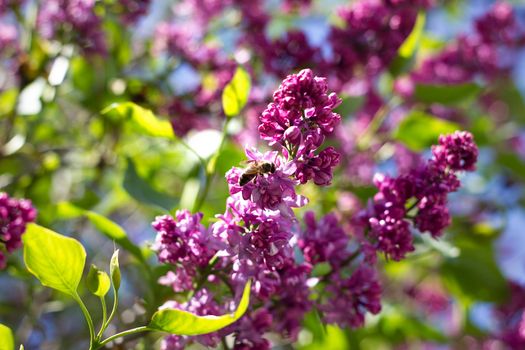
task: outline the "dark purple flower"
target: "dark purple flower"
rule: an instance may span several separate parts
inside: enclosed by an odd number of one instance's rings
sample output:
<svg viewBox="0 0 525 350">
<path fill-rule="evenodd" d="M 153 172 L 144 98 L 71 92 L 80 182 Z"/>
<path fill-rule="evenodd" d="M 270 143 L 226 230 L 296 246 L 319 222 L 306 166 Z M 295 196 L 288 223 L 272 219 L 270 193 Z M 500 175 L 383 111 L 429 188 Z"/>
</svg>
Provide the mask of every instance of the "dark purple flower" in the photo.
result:
<svg viewBox="0 0 525 350">
<path fill-rule="evenodd" d="M 310 311 L 312 306 L 310 298 L 310 290 L 307 284 L 307 279 L 311 271 L 310 267 L 304 264 L 298 265 L 291 258 L 279 272 L 281 282 L 275 294 L 276 301 L 271 309 L 274 321 L 274 326 L 277 331 L 292 340 L 296 340 L 300 330 L 306 313 Z"/>
<path fill-rule="evenodd" d="M 303 184 L 312 179 L 316 185 L 323 186 L 330 185 L 333 177 L 333 168 L 339 164 L 340 160 L 340 155 L 333 147 L 329 147 L 321 151 L 318 155 L 314 155 L 313 150 L 310 154 L 300 155 L 296 162 L 297 170 L 295 173 L 295 177 Z"/>
<path fill-rule="evenodd" d="M 284 132 L 293 126 L 300 128 L 303 133 L 313 130 L 319 129 L 321 135 L 327 135 L 333 132 L 334 128 L 340 122 L 340 116 L 332 110 L 342 102 L 334 93 L 328 94 L 328 87 L 325 78 L 315 77 L 310 69 L 305 69 L 296 74 L 289 75 L 282 83 L 279 88 L 274 94 L 274 103 L 269 104 L 267 109 L 263 112 L 261 116 L 259 129 L 262 139 L 270 141 L 270 144 L 279 143 L 285 146 Z"/>
<path fill-rule="evenodd" d="M 249 312 L 245 315 L 232 327 L 229 327 L 224 333 L 231 333 L 230 328 L 235 332 L 235 340 L 233 349 L 236 350 L 270 350 L 270 342 L 262 336 L 263 334 L 269 331 L 272 324 L 272 316 L 266 308 L 260 308 L 255 311 Z"/>
<path fill-rule="evenodd" d="M 449 168 L 453 171 L 471 171 L 475 170 L 475 165 L 478 155 L 478 149 L 471 133 L 464 131 L 457 131 L 453 134 L 439 136 L 439 145 L 432 147 L 432 152 L 434 157 L 434 161 L 437 165 Z"/>
<path fill-rule="evenodd" d="M 151 226 L 158 232 L 153 248 L 157 253 L 159 260 L 164 263 L 181 264 L 185 267 L 191 269 L 208 265 L 207 264 L 216 251 L 212 236 L 208 234 L 207 230 L 200 222 L 202 218 L 202 213 L 192 214 L 186 210 L 178 210 L 174 218 L 168 215 L 158 216 Z"/>
<path fill-rule="evenodd" d="M 366 313 L 378 314 L 381 310 L 381 287 L 376 275 L 375 270 L 366 266 L 362 265 L 355 270 L 350 278 L 345 278 L 337 274 L 332 276 L 330 283 L 326 286 L 327 291 L 330 295 L 326 302 L 319 306 L 327 323 L 334 323 L 342 327 L 348 327 L 357 328 L 363 326 Z"/>
<path fill-rule="evenodd" d="M 349 238 L 339 224 L 337 217 L 331 213 L 316 221 L 314 213 L 309 210 L 304 217 L 304 221 L 306 225 L 298 241 L 298 245 L 301 249 L 307 262 L 311 264 L 315 264 L 323 262 L 329 262 L 333 267 L 338 268 L 343 261 L 349 256 L 348 248 Z"/>
<path fill-rule="evenodd" d="M 343 84 L 351 80 L 358 72 L 363 71 L 368 76 L 377 74 L 387 67 L 396 56 L 399 48 L 411 32 L 414 25 L 417 13 L 417 3 L 406 6 L 400 1 L 361 0 L 352 3 L 339 11 L 339 16 L 344 24 L 344 28 L 332 27 L 329 37 L 334 56 L 332 61 L 326 68 L 327 74 L 333 72 Z"/>
<path fill-rule="evenodd" d="M 415 227 L 421 232 L 429 232 L 434 237 L 439 237 L 445 228 L 450 225 L 451 221 L 450 215 L 447 207 L 443 204 L 429 202 L 425 197 L 418 206 L 418 213 L 414 220 Z"/>
<path fill-rule="evenodd" d="M 22 236 L 26 229 L 27 224 L 34 221 L 37 213 L 30 200 L 12 198 L 6 193 L 0 191 L 0 248 L 3 246 L 7 252 L 11 253 L 22 246 Z M 0 269 L 5 268 L 6 260 L 3 249 L 0 249 Z"/>
</svg>

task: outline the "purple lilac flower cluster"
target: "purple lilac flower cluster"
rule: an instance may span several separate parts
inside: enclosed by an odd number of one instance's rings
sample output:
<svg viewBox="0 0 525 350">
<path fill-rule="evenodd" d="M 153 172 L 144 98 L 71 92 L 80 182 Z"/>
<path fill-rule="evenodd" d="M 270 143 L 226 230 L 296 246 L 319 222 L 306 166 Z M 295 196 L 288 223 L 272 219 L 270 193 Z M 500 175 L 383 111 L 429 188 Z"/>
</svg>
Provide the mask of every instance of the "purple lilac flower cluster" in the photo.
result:
<svg viewBox="0 0 525 350">
<path fill-rule="evenodd" d="M 425 164 L 395 178 L 388 177 L 380 174 L 376 176 L 375 183 L 379 191 L 374 197 L 367 209 L 362 212 L 359 219 L 364 235 L 372 244 L 374 249 L 395 260 L 402 260 L 407 253 L 414 250 L 410 221 L 421 232 L 429 232 L 434 238 L 442 235 L 444 229 L 450 222 L 450 216 L 447 207 L 447 195 L 457 190 L 461 186 L 456 174 L 461 171 L 474 171 L 478 154 L 478 150 L 471 133 L 458 131 L 451 135 L 447 135 L 439 137 L 439 145 L 433 146 L 432 151 L 432 158 Z"/>
<path fill-rule="evenodd" d="M 226 202 L 226 209 L 208 229 L 201 224 L 202 214 L 191 214 L 187 211 L 177 211 L 175 218 L 165 216 L 157 218 L 153 225 L 158 233 L 155 247 L 160 261 L 175 264 L 176 270 L 161 278 L 160 283 L 172 286 L 175 292 L 187 291 L 197 284 L 202 288 L 186 304 L 174 303 L 166 305 L 205 315 L 228 312 L 231 302 L 248 280 L 252 280 L 251 308 L 239 322 L 218 332 L 195 338 L 171 336 L 164 340 L 163 349 L 181 349 L 192 341 L 213 347 L 226 335 L 234 333 L 234 349 L 270 349 L 270 342 L 262 335 L 267 332 L 276 333 L 293 341 L 297 339 L 304 315 L 314 308 L 320 311 L 325 322 L 345 327 L 361 327 L 367 313 L 377 314 L 381 309 L 381 287 L 375 263 L 377 250 L 396 260 L 403 258 L 412 248 L 409 219 L 420 231 L 428 231 L 436 238 L 450 221 L 446 205 L 447 194 L 459 188 L 458 171 L 473 171 L 477 157 L 477 148 L 470 133 L 460 132 L 440 137 L 439 144 L 432 148 L 433 157 L 423 166 L 417 166 L 397 178 L 377 177 L 376 181 L 379 191 L 370 205 L 360 216 L 361 233 L 353 237 L 348 233 L 351 227 L 332 212 L 317 220 L 312 212 L 305 213 L 303 228 L 292 209 L 306 206 L 308 200 L 297 192 L 297 186 L 310 180 L 318 186 L 330 184 L 334 166 L 338 164 L 339 156 L 332 147 L 315 154 L 339 123 L 341 117 L 332 110 L 341 102 L 336 95 L 328 93 L 325 79 L 314 76 L 310 70 L 303 70 L 297 74 L 289 75 L 274 94 L 274 101 L 261 113 L 259 129 L 261 137 L 280 150 L 261 153 L 254 149 L 246 149 L 247 163 L 272 164 L 272 170 L 256 174 L 247 181 L 241 181 L 245 170 L 234 167 L 226 173 L 230 195 Z M 217 289 L 222 282 L 228 287 L 232 298 L 213 299 L 207 286 Z M 312 277 L 312 270 L 320 264 L 329 265 L 329 272 L 319 277 Z M 332 153 L 333 157 L 324 158 L 323 152 Z"/>
<path fill-rule="evenodd" d="M 334 92 L 329 94 L 326 78 L 316 77 L 310 69 L 305 69 L 296 74 L 290 75 L 283 81 L 279 88 L 274 94 L 274 102 L 270 103 L 260 118 L 259 131 L 262 139 L 269 141 L 270 145 L 277 144 L 281 146 L 286 157 L 295 163 L 294 177 L 303 184 L 312 179 L 316 185 L 327 185 L 331 183 L 333 168 L 339 163 L 340 155 L 332 146 L 317 152 L 327 136 L 331 134 L 340 121 L 340 116 L 332 111 L 342 102 Z"/>
<path fill-rule="evenodd" d="M 6 193 L 0 192 L 0 248 L 0 270 L 6 267 L 6 258 L 5 251 L 10 253 L 21 247 L 22 243 L 21 237 L 25 231 L 27 224 L 34 221 L 37 213 L 30 200 L 24 199 L 18 199 L 9 197 Z"/>
<path fill-rule="evenodd" d="M 334 56 L 327 68 L 330 72 L 335 72 L 341 82 L 346 82 L 354 77 L 361 67 L 366 76 L 373 76 L 385 69 L 396 56 L 399 48 L 411 32 L 415 22 L 418 8 L 425 8 L 431 5 L 429 1 L 416 1 L 363 0 L 355 2 L 340 10 L 339 15 L 345 26 L 341 28 L 332 27 L 329 37 Z"/>
<path fill-rule="evenodd" d="M 63 35 L 74 35 L 76 38 L 68 38 L 74 40 L 86 53 L 97 54 L 105 54 L 107 49 L 104 33 L 102 29 L 102 22 L 95 12 L 95 0 L 46 0 L 42 2 L 38 15 L 37 24 L 41 35 L 47 39 L 54 39 Z M 73 30 L 67 30 L 68 26 Z"/>
<path fill-rule="evenodd" d="M 479 76 L 490 79 L 509 71 L 509 60 L 503 58 L 512 56 L 514 48 L 525 45 L 525 29 L 519 23 L 511 5 L 506 2 L 497 2 L 486 14 L 476 20 L 474 33 L 460 36 L 457 41 L 448 46 L 436 56 L 426 59 L 421 65 L 419 69 L 411 74 L 411 80 L 415 82 L 432 83 L 462 83 L 470 81 Z M 505 55 L 500 54 L 505 51 Z"/>
<path fill-rule="evenodd" d="M 155 244 L 151 248 L 156 251 L 159 261 L 163 263 L 169 263 L 177 266 L 176 272 L 170 272 L 160 280 L 161 284 L 171 285 L 176 293 L 193 289 L 192 279 L 196 276 L 197 268 L 202 268 L 206 266 L 217 250 L 217 244 L 212 236 L 209 235 L 207 229 L 201 224 L 202 214 L 198 213 L 193 215 L 187 210 L 181 210 L 176 212 L 175 219 L 169 215 L 157 217 L 152 226 L 158 232 Z"/>
<path fill-rule="evenodd" d="M 37 26 L 40 33 L 44 38 L 58 40 L 66 42 L 75 42 L 86 54 L 94 54 L 105 55 L 107 52 L 106 34 L 103 28 L 103 18 L 97 14 L 98 12 L 96 8 L 97 4 L 95 0 L 43 0 L 39 9 L 37 21 Z M 146 13 L 151 0 L 124 0 L 116 3 L 114 8 L 105 10 L 117 13 L 126 24 L 131 24 L 137 21 L 139 17 Z"/>
</svg>

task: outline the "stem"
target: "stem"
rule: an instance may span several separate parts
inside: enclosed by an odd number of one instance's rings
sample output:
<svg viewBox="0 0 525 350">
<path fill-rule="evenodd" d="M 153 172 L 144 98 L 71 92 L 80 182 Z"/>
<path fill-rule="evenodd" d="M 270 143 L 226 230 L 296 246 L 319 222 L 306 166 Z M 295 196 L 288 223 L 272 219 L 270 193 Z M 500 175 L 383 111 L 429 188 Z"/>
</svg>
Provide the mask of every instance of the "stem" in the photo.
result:
<svg viewBox="0 0 525 350">
<path fill-rule="evenodd" d="M 90 336 L 90 348 L 88 349 L 92 350 L 93 349 L 95 337 L 94 328 L 93 322 L 90 314 L 82 300 L 78 294 L 74 295 L 74 297 L 75 301 L 76 300 L 80 307 L 83 313 L 88 325 Z"/>
<path fill-rule="evenodd" d="M 105 345 L 106 344 L 114 340 L 125 336 L 143 332 L 151 330 L 146 326 L 142 326 L 135 328 L 131 329 L 115 334 L 111 336 L 99 343 L 95 349 L 99 349 Z"/>
<path fill-rule="evenodd" d="M 220 143 L 216 151 L 210 159 L 207 164 L 205 168 L 205 180 L 204 187 L 197 200 L 192 211 L 196 212 L 200 210 L 208 194 L 209 190 L 215 171 L 217 160 L 221 152 L 227 137 L 227 128 L 231 119 L 228 117 L 223 124 L 222 135 Z"/>
<path fill-rule="evenodd" d="M 102 324 L 100 329 L 97 335 L 96 339 L 99 340 L 102 336 L 103 333 L 105 329 L 104 327 L 107 321 L 107 309 L 104 295 L 100 297 L 102 308 Z"/>
<path fill-rule="evenodd" d="M 385 120 L 391 110 L 395 107 L 396 103 L 395 99 L 392 99 L 386 104 L 381 107 L 377 112 L 363 133 L 359 137 L 357 144 L 358 149 L 362 151 L 368 149 L 374 135 L 381 126 Z"/>
<path fill-rule="evenodd" d="M 118 305 L 118 291 L 114 288 L 113 287 L 114 296 L 114 300 L 112 310 L 109 316 L 106 321 L 106 322 L 103 323 L 101 330 L 99 333 L 99 336 L 103 336 L 102 335 L 106 328 L 107 328 L 114 317 L 116 313 Z"/>
</svg>

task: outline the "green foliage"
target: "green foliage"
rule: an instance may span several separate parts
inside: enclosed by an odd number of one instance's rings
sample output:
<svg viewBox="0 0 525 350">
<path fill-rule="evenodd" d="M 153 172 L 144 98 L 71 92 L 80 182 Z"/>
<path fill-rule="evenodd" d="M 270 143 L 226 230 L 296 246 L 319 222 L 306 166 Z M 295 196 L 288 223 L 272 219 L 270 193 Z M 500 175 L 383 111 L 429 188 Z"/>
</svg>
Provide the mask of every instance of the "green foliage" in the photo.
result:
<svg viewBox="0 0 525 350">
<path fill-rule="evenodd" d="M 144 257 L 142 252 L 139 247 L 134 244 L 128 237 L 125 231 L 121 226 L 109 219 L 93 211 L 83 209 L 67 202 L 62 202 L 57 205 L 57 215 L 62 218 L 69 219 L 84 216 L 91 222 L 96 229 L 109 239 L 117 243 L 129 252 L 140 261 L 144 261 Z"/>
<path fill-rule="evenodd" d="M 405 40 L 399 49 L 399 55 L 404 58 L 409 58 L 413 56 L 422 37 L 425 25 L 426 20 L 426 16 L 424 12 L 419 12 L 415 23 L 411 33 Z"/>
<path fill-rule="evenodd" d="M 378 332 L 384 337 L 388 339 L 388 343 L 401 343 L 408 340 L 431 341 L 431 342 L 444 343 L 447 341 L 447 337 L 440 331 L 419 319 L 411 315 L 406 313 L 403 309 L 395 307 L 388 307 L 383 313 L 377 325 Z"/>
<path fill-rule="evenodd" d="M 199 316 L 182 310 L 174 309 L 165 309 L 158 311 L 154 314 L 148 328 L 161 331 L 173 334 L 184 335 L 199 335 L 213 332 L 223 328 L 233 323 L 243 316 L 247 309 L 249 304 L 250 295 L 251 281 L 248 281 L 243 292 L 242 297 L 236 310 L 233 314 L 218 316 Z"/>
<path fill-rule="evenodd" d="M 447 121 L 419 111 L 413 111 L 408 115 L 406 116 L 393 132 L 392 138 L 403 143 L 409 148 L 415 151 L 421 151 L 429 147 L 436 142 L 440 135 L 450 133 L 460 129 L 460 126 L 452 122 Z"/>
<path fill-rule="evenodd" d="M 132 160 L 127 159 L 127 165 L 123 183 L 123 187 L 138 203 L 145 204 L 168 211 L 174 208 L 177 204 L 178 200 L 154 189 L 147 181 L 140 177 Z"/>
<path fill-rule="evenodd" d="M 129 122 L 137 132 L 149 136 L 173 139 L 175 138 L 172 127 L 169 121 L 160 119 L 149 110 L 141 107 L 131 102 L 126 102 L 122 103 L 116 103 L 112 104 L 103 110 L 101 113 L 107 116 L 114 121 Z"/>
<path fill-rule="evenodd" d="M 108 292 L 110 288 L 111 284 L 110 279 L 107 273 L 99 269 L 94 265 L 92 264 L 86 278 L 86 284 L 90 292 L 99 297 L 104 297 Z"/>
<path fill-rule="evenodd" d="M 13 334 L 10 328 L 2 324 L 0 324 L 0 350 L 14 350 L 15 346 L 14 341 Z"/>
<path fill-rule="evenodd" d="M 441 267 L 440 271 L 445 284 L 452 293 L 460 298 L 467 303 L 478 301 L 499 302 L 505 301 L 508 295 L 507 283 L 496 262 L 492 245 L 490 240 L 484 239 L 473 239 L 463 238 L 456 242 L 456 244 L 460 251 L 459 257 L 451 258 L 447 258 Z"/>
<path fill-rule="evenodd" d="M 38 278 L 43 285 L 63 292 L 77 298 L 77 289 L 82 276 L 86 258 L 86 253 L 83 247 L 77 240 L 61 235 L 46 228 L 33 224 L 29 224 L 26 232 L 23 236 L 24 248 L 24 260 L 28 269 L 34 276 Z"/>
<path fill-rule="evenodd" d="M 238 67 L 231 81 L 225 86 L 222 96 L 222 104 L 224 112 L 227 117 L 233 117 L 239 114 L 246 104 L 248 100 L 251 83 L 250 75 L 242 68 Z"/>
<path fill-rule="evenodd" d="M 481 87 L 474 83 L 466 83 L 453 85 L 448 84 L 440 85 L 416 84 L 414 95 L 415 99 L 418 101 L 430 104 L 431 103 L 439 103 L 445 105 L 454 105 L 476 97 L 482 90 Z"/>
<path fill-rule="evenodd" d="M 315 265 L 311 273 L 312 276 L 317 277 L 323 276 L 326 275 L 332 271 L 332 269 L 330 263 L 326 262 L 324 262 Z"/>
<path fill-rule="evenodd" d="M 391 64 L 389 68 L 390 73 L 394 76 L 398 76 L 400 73 L 404 72 L 410 68 L 418 47 L 421 41 L 424 31 L 426 20 L 426 14 L 423 12 L 419 12 L 415 23 L 410 35 L 406 38 L 404 42 L 400 47 L 398 51 L 398 55 Z"/>
</svg>

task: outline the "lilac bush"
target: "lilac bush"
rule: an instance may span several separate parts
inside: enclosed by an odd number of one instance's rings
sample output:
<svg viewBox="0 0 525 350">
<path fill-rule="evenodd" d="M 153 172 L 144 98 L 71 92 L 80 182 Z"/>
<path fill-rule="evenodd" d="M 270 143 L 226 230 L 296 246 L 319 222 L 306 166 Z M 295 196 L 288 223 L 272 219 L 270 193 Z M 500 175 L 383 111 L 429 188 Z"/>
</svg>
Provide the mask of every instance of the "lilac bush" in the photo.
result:
<svg viewBox="0 0 525 350">
<path fill-rule="evenodd" d="M 226 349 L 329 348 L 519 349 L 525 345 L 523 289 L 525 272 L 521 236 L 525 159 L 523 56 L 525 48 L 525 8 L 517 2 L 489 0 L 482 2 L 431 0 L 358 0 L 345 3 L 307 0 L 185 0 L 170 2 L 143 0 L 0 0 L 0 311 L 0 348 L 51 349 L 183 349 L 197 347 Z"/>
</svg>

